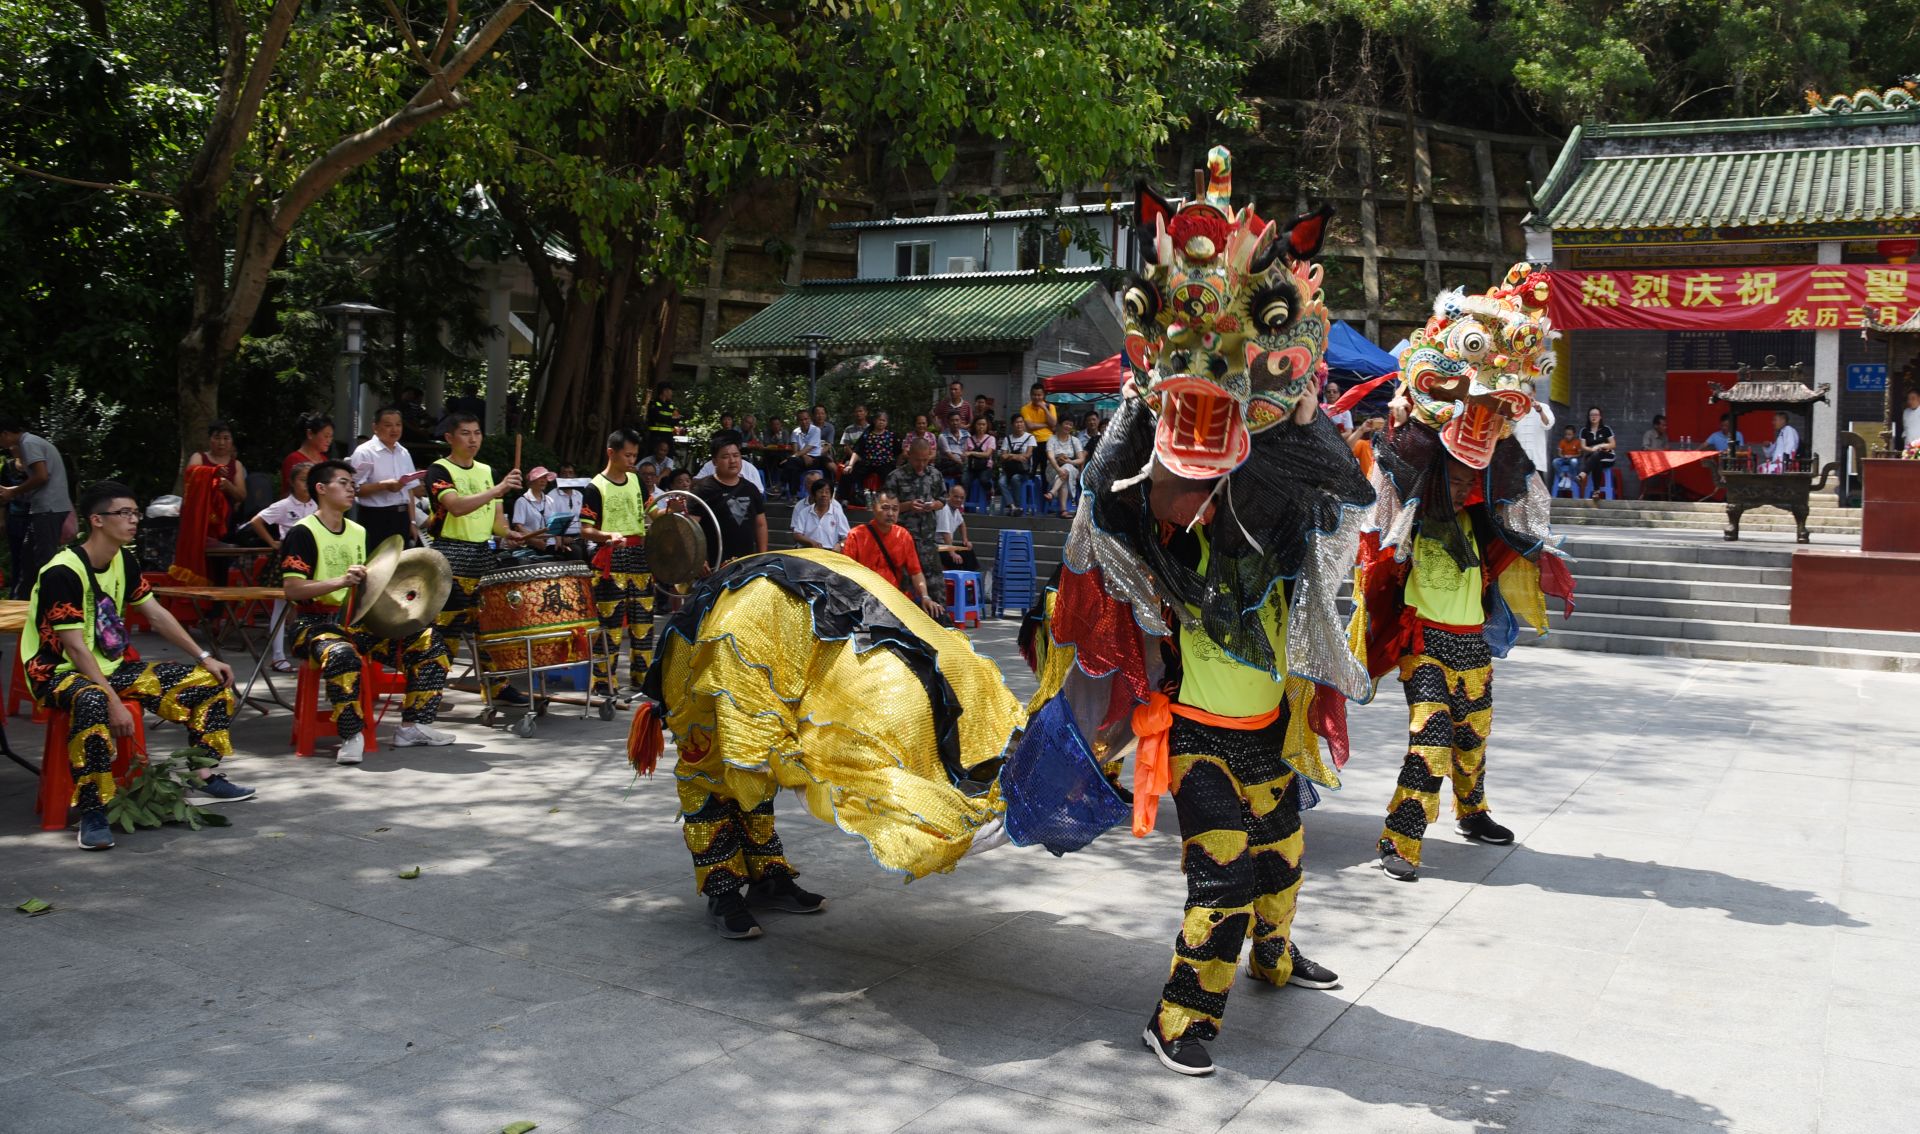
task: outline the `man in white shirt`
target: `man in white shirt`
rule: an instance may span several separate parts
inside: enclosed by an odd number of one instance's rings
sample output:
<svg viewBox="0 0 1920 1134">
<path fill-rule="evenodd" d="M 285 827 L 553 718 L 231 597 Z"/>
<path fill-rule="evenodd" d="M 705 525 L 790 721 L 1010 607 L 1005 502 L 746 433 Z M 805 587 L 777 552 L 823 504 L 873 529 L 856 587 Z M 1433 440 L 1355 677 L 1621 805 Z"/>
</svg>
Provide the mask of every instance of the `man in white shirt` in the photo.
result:
<svg viewBox="0 0 1920 1134">
<path fill-rule="evenodd" d="M 248 525 L 264 545 L 277 551 L 288 530 L 301 520 L 317 511 L 317 505 L 310 496 L 307 473 L 312 467 L 311 462 L 299 462 L 290 469 L 289 477 L 290 493 L 262 509 L 249 520 Z M 270 662 L 275 672 L 290 673 L 295 669 L 286 656 L 284 633 L 270 633 Z M 285 599 L 274 601 L 268 626 L 279 627 L 286 606 Z"/>
<path fill-rule="evenodd" d="M 1904 408 L 1900 414 L 1900 428 L 1897 438 L 1903 449 L 1920 442 L 1920 389 L 1910 388 L 1906 391 Z"/>
<path fill-rule="evenodd" d="M 792 534 L 801 546 L 839 551 L 850 531 L 850 523 L 838 501 L 833 499 L 832 486 L 823 477 L 810 483 L 808 500 L 795 507 L 792 517 Z"/>
<path fill-rule="evenodd" d="M 410 454 L 399 442 L 405 425 L 401 408 L 392 406 L 379 409 L 374 422 L 374 435 L 354 450 L 347 461 L 352 468 L 357 500 L 356 520 L 365 530 L 369 553 L 391 535 L 400 535 L 409 546 L 418 546 L 420 542 L 410 499 L 420 478 Z"/>
<path fill-rule="evenodd" d="M 788 436 L 788 443 L 793 447 L 793 455 L 782 464 L 781 469 L 791 498 L 797 502 L 803 498 L 805 475 L 810 469 L 823 468 L 824 442 L 820 428 L 814 422 L 810 414 L 803 412 Z"/>
<path fill-rule="evenodd" d="M 1800 442 L 1798 431 L 1789 423 L 1788 415 L 1783 412 L 1776 411 L 1772 418 L 1777 435 L 1767 450 L 1767 457 L 1761 468 L 1761 472 L 1776 473 L 1786 471 L 1790 464 L 1797 459 Z"/>
<path fill-rule="evenodd" d="M 580 523 L 579 516 L 583 503 L 583 495 L 579 489 L 587 482 L 578 478 L 576 468 L 570 464 L 563 464 L 559 469 L 555 487 L 548 490 L 547 497 L 551 516 L 568 515 L 573 517 L 567 528 L 566 534 L 569 539 L 577 544 L 580 536 Z"/>
</svg>

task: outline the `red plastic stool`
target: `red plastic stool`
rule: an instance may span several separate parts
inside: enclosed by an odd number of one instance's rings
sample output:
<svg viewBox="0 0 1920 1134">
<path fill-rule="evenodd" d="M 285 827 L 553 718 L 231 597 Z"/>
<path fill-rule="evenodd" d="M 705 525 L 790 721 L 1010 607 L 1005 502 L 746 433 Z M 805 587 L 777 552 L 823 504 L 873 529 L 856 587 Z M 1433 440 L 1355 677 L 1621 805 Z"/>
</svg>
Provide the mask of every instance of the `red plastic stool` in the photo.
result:
<svg viewBox="0 0 1920 1134">
<path fill-rule="evenodd" d="M 37 806 L 44 830 L 62 830 L 66 828 L 74 791 L 71 765 L 67 749 L 71 724 L 69 713 L 52 709 L 47 718 Z M 112 771 L 117 781 L 123 784 L 130 780 L 134 755 L 139 754 L 144 765 L 146 747 L 142 706 L 136 702 L 126 702 L 133 718 L 132 736 L 116 740 L 117 753 Z"/>
<path fill-rule="evenodd" d="M 22 660 L 18 648 L 15 648 L 11 672 L 6 695 L 6 716 L 10 717 L 18 715 L 20 706 L 24 703 L 32 707 L 37 715 L 40 711 L 39 706 L 33 700 L 24 672 Z"/>
<path fill-rule="evenodd" d="M 319 694 L 320 670 L 316 664 L 308 662 L 301 665 L 296 690 L 293 731 L 291 741 L 297 756 L 313 757 L 317 738 L 339 735 L 330 714 L 330 706 L 322 708 Z M 370 672 L 371 667 L 363 657 L 360 690 L 360 711 L 364 723 L 365 751 L 377 751 L 376 722 L 373 715 L 374 681 Z"/>
</svg>

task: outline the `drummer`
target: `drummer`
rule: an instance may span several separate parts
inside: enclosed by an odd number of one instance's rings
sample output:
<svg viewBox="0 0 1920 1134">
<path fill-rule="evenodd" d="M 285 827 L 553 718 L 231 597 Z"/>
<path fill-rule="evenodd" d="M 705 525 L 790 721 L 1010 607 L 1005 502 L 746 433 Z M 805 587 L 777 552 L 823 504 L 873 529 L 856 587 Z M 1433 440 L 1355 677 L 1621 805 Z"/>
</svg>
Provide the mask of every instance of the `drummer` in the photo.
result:
<svg viewBox="0 0 1920 1134">
<path fill-rule="evenodd" d="M 450 456 L 434 462 L 427 471 L 428 494 L 434 510 L 429 525 L 430 545 L 447 559 L 453 575 L 453 588 L 437 623 L 451 650 L 476 630 L 474 605 L 480 577 L 500 567 L 498 552 L 490 540 L 497 540 L 500 547 L 519 543 L 508 523 L 501 499 L 522 487 L 521 471 L 513 469 L 496 485 L 490 466 L 476 460 L 484 435 L 479 418 L 470 412 L 453 411 L 443 423 L 443 436 L 449 446 Z M 491 684 L 489 699 L 508 705 L 526 705 L 528 696 L 501 680 Z"/>
<path fill-rule="evenodd" d="M 307 473 L 311 496 L 319 510 L 290 527 L 279 548 L 279 565 L 286 597 L 295 608 L 285 636 L 290 656 L 317 665 L 341 743 L 335 762 L 346 766 L 363 762 L 367 722 L 360 715 L 360 681 L 364 658 L 404 671 L 406 684 L 402 707 L 402 725 L 392 740 L 395 747 L 451 745 L 454 736 L 432 727 L 447 679 L 449 652 L 438 630 L 430 628 L 407 640 L 381 639 L 366 630 L 343 628 L 340 615 L 351 590 L 366 578 L 366 530 L 346 517 L 356 498 L 354 467 L 341 460 L 316 462 Z"/>
<path fill-rule="evenodd" d="M 620 643 L 630 633 L 629 682 L 637 690 L 651 661 L 653 612 L 652 581 L 645 550 L 646 512 L 643 482 L 637 472 L 640 438 L 624 428 L 608 435 L 605 466 L 582 491 L 581 530 L 585 540 L 602 545 L 594 560 L 601 573 L 594 595 L 606 640 L 604 653 L 595 659 L 594 693 L 609 696 L 613 695 Z"/>
</svg>

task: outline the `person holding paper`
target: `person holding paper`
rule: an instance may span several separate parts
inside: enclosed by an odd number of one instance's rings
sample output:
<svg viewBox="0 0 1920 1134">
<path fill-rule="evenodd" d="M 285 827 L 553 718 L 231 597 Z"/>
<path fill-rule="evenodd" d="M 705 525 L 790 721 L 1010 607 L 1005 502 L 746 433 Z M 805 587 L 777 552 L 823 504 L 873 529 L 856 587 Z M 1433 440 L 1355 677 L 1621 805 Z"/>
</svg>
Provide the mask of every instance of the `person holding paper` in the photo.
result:
<svg viewBox="0 0 1920 1134">
<path fill-rule="evenodd" d="M 370 545 L 376 547 L 389 536 L 400 535 L 409 547 L 421 543 L 410 501 L 425 474 L 416 469 L 409 451 L 400 444 L 404 419 L 400 406 L 388 406 L 378 411 L 374 425 L 374 436 L 354 449 L 347 462 L 353 467 L 357 499 L 356 520 L 367 534 Z"/>
</svg>

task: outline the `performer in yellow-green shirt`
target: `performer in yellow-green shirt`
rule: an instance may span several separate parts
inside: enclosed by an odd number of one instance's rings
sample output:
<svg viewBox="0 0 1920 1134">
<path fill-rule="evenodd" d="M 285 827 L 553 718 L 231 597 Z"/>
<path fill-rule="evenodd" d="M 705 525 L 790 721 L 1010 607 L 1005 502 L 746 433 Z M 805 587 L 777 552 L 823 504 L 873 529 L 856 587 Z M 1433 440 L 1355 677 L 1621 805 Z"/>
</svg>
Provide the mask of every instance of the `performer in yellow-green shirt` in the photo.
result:
<svg viewBox="0 0 1920 1134">
<path fill-rule="evenodd" d="M 448 559 L 454 582 L 437 624 L 450 650 L 457 649 L 458 640 L 476 629 L 473 610 L 480 578 L 499 567 L 499 552 L 488 541 L 497 539 L 502 547 L 515 540 L 501 502 L 503 497 L 521 487 L 520 469 L 512 469 L 496 485 L 491 467 L 476 458 L 485 436 L 479 418 L 469 412 L 454 412 L 442 423 L 450 455 L 433 463 L 428 470 L 428 495 L 434 507 L 429 527 L 429 545 Z M 490 684 L 489 699 L 506 704 L 525 705 L 527 695 L 500 679 Z"/>
<path fill-rule="evenodd" d="M 630 635 L 629 679 L 631 687 L 638 690 L 652 657 L 653 608 L 652 579 L 646 554 L 647 504 L 642 483 L 636 471 L 640 439 L 628 430 L 615 430 L 608 438 L 605 467 L 582 489 L 581 528 L 584 539 L 601 546 L 594 563 L 601 573 L 595 589 L 595 598 L 606 639 L 605 653 L 595 657 L 594 692 L 609 695 L 614 692 L 620 642 Z"/>
</svg>

